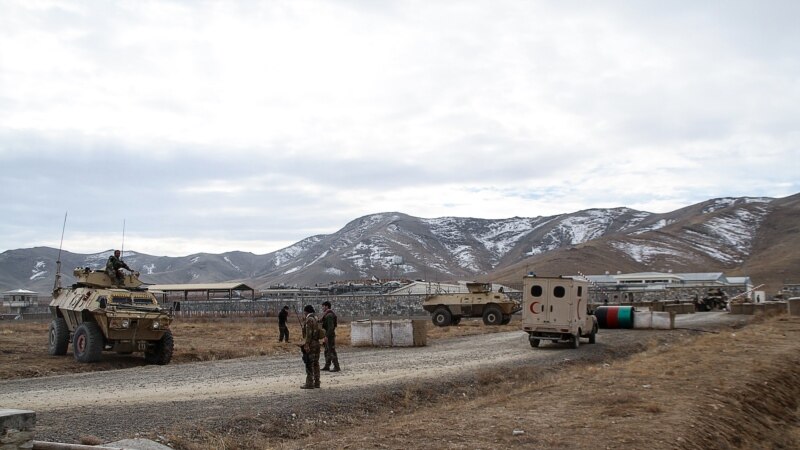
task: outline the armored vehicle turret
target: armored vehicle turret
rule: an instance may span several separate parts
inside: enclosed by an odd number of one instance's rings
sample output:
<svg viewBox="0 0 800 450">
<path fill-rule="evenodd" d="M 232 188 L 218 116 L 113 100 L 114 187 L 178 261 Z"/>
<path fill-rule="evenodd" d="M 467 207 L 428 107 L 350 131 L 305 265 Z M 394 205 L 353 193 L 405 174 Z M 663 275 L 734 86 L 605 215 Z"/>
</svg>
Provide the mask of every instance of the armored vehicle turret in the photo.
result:
<svg viewBox="0 0 800 450">
<path fill-rule="evenodd" d="M 86 363 L 98 361 L 105 350 L 126 354 L 143 351 L 147 363 L 164 365 L 169 363 L 173 354 L 173 337 L 169 327 L 173 319 L 172 311 L 160 307 L 155 296 L 144 288 L 137 272 L 132 272 L 118 279 L 110 277 L 105 271 L 96 271 L 89 268 L 76 268 L 73 272 L 77 282 L 68 288 L 60 288 L 58 275 L 49 309 L 53 317 L 49 329 L 49 341 L 48 350 L 50 355 L 65 355 L 71 341 L 75 360 Z"/>
</svg>

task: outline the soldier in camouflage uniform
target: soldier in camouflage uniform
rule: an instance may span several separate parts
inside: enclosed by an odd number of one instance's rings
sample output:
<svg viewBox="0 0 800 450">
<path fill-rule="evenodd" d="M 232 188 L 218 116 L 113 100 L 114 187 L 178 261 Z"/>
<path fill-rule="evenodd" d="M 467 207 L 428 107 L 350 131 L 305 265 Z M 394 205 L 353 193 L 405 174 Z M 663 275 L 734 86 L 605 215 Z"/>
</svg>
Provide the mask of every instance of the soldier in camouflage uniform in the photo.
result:
<svg viewBox="0 0 800 450">
<path fill-rule="evenodd" d="M 133 271 L 129 267 L 121 258 L 121 254 L 120 250 L 115 250 L 113 255 L 109 257 L 106 266 L 106 273 L 117 285 L 121 285 L 124 279 L 121 269 L 126 269 L 129 271 Z"/>
<path fill-rule="evenodd" d="M 331 308 L 331 304 L 328 300 L 322 303 L 323 315 L 321 321 L 322 327 L 325 331 L 325 336 L 323 340 L 325 347 L 324 353 L 325 361 L 325 365 L 321 370 L 325 371 L 338 372 L 340 369 L 338 358 L 335 347 L 335 329 L 337 325 L 337 317 Z M 333 368 L 331 368 L 331 364 L 333 364 Z"/>
<path fill-rule="evenodd" d="M 306 389 L 320 388 L 320 367 L 319 363 L 320 353 L 320 345 L 319 341 L 322 337 L 323 332 L 319 325 L 316 317 L 314 314 L 314 308 L 310 304 L 304 307 L 305 318 L 302 331 L 304 340 L 302 347 L 303 355 L 306 371 L 306 383 L 300 387 Z"/>
</svg>

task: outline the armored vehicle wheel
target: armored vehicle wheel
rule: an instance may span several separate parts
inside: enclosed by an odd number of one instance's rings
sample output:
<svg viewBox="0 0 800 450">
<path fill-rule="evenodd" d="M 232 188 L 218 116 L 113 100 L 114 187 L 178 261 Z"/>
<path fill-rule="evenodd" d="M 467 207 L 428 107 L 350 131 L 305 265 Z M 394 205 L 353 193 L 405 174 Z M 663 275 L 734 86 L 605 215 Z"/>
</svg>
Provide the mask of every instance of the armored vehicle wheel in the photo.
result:
<svg viewBox="0 0 800 450">
<path fill-rule="evenodd" d="M 75 360 L 78 362 L 87 363 L 99 361 L 104 345 L 102 331 L 96 323 L 90 322 L 85 322 L 76 329 L 73 341 L 73 349 Z"/>
<path fill-rule="evenodd" d="M 483 317 L 483 321 L 485 325 L 499 325 L 502 323 L 503 317 L 502 311 L 496 306 L 488 306 L 484 312 Z"/>
<path fill-rule="evenodd" d="M 432 321 L 434 325 L 439 326 L 449 326 L 452 321 L 452 316 L 449 310 L 445 307 L 441 307 L 436 309 L 432 315 Z"/>
<path fill-rule="evenodd" d="M 452 316 L 451 320 L 451 324 L 453 325 L 457 325 L 461 322 L 462 316 Z"/>
<path fill-rule="evenodd" d="M 152 364 L 165 365 L 169 363 L 173 355 L 174 343 L 173 337 L 171 331 L 167 330 L 160 340 L 156 342 L 153 346 L 146 350 L 144 355 L 146 362 Z"/>
<path fill-rule="evenodd" d="M 49 328 L 49 338 L 48 353 L 53 356 L 61 356 L 66 354 L 69 342 L 69 332 L 66 320 L 62 318 L 58 318 L 51 321 Z"/>
<path fill-rule="evenodd" d="M 503 319 L 502 320 L 501 325 L 505 325 L 509 324 L 512 318 L 512 316 L 510 315 L 503 315 Z"/>
<path fill-rule="evenodd" d="M 531 346 L 535 348 L 539 347 L 540 343 L 540 340 L 535 338 L 530 338 L 529 341 Z"/>
<path fill-rule="evenodd" d="M 589 337 L 589 342 L 590 344 L 594 344 L 596 342 L 596 338 L 597 328 L 593 328 L 592 332 Z"/>
<path fill-rule="evenodd" d="M 580 333 L 577 334 L 572 336 L 571 341 L 571 346 L 574 350 L 575 349 L 579 348 L 580 344 Z"/>
</svg>

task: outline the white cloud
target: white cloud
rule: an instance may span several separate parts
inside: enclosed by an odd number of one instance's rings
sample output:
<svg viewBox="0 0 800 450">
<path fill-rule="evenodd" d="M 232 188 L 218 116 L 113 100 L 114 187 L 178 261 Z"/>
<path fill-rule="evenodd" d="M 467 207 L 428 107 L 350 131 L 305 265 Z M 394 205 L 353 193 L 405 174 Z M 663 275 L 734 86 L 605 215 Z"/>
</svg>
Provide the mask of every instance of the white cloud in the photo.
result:
<svg viewBox="0 0 800 450">
<path fill-rule="evenodd" d="M 337 1 L 213 2 L 149 1 L 126 3 L 8 1 L 0 4 L 0 202 L 0 249 L 39 245 L 66 209 L 75 217 L 71 229 L 112 234 L 124 218 L 136 223 L 163 255 L 223 248 L 254 251 L 335 230 L 358 215 L 394 210 L 424 217 L 454 216 L 501 217 L 547 215 L 589 208 L 625 206 L 661 213 L 716 196 L 786 196 L 800 191 L 797 179 L 800 139 L 795 123 L 800 103 L 797 14 L 796 2 L 731 2 L 721 5 L 682 1 L 656 5 L 612 1 L 560 3 L 532 1 L 368 2 Z"/>
</svg>

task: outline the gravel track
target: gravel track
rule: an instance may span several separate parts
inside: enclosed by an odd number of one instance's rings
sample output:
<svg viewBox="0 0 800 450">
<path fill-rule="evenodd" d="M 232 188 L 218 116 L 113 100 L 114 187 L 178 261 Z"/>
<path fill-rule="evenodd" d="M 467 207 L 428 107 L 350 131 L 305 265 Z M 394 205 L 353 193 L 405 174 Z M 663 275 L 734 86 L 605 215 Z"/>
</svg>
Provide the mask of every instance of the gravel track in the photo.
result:
<svg viewBox="0 0 800 450">
<path fill-rule="evenodd" d="M 109 440 L 116 440 L 188 423 L 210 423 L 238 416 L 283 416 L 308 413 L 323 404 L 345 408 L 374 398 L 389 387 L 471 377 L 482 370 L 529 366 L 538 368 L 555 366 L 566 361 L 595 360 L 632 351 L 655 336 L 665 337 L 692 331 L 601 330 L 595 345 L 584 344 L 576 351 L 565 345 L 544 344 L 537 350 L 531 349 L 524 332 L 518 330 L 435 341 L 426 347 L 406 348 L 355 348 L 340 352 L 343 371 L 331 374 L 323 372 L 321 390 L 299 390 L 305 376 L 299 353 L 294 357 L 263 357 L 163 366 L 146 366 L 119 370 L 4 381 L 0 383 L 0 407 L 32 410 L 37 413 L 37 440 L 73 442 L 83 435 L 92 435 Z M 679 317 L 678 326 L 695 329 L 732 325 L 742 320 L 740 316 L 712 312 Z"/>
</svg>

